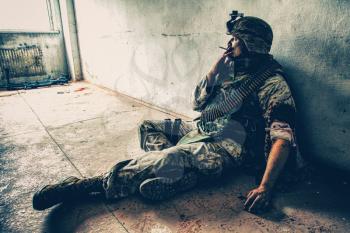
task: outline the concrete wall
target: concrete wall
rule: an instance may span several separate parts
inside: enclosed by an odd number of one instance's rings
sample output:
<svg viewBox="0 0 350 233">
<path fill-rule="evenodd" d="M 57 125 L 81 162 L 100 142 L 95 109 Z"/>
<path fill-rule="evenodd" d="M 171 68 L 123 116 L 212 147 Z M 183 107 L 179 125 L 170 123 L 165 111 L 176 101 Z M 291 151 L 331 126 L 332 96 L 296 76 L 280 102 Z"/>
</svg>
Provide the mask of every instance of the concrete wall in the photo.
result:
<svg viewBox="0 0 350 233">
<path fill-rule="evenodd" d="M 0 48 L 13 48 L 22 47 L 27 45 L 30 46 L 35 45 L 41 48 L 43 56 L 43 65 L 46 72 L 45 76 L 20 77 L 12 79 L 12 82 L 20 82 L 26 80 L 38 80 L 49 75 L 56 77 L 60 75 L 68 75 L 68 70 L 65 52 L 64 40 L 61 31 L 62 31 L 59 6 L 57 0 L 54 0 L 52 8 L 53 10 L 53 20 L 55 27 L 52 32 L 15 32 L 5 33 L 0 31 Z M 0 74 L 0 87 L 6 87 L 6 80 L 4 76 Z"/>
<path fill-rule="evenodd" d="M 231 10 L 236 9 L 245 13 L 263 18 L 272 25 L 275 37 L 272 52 L 285 67 L 290 76 L 288 80 L 295 94 L 301 121 L 299 138 L 303 145 L 307 155 L 311 155 L 336 166 L 350 171 L 349 143 L 350 133 L 350 86 L 349 75 L 350 55 L 349 51 L 350 35 L 350 1 L 331 1 L 311 0 L 307 1 L 297 0 L 230 0 L 146 0 L 75 0 L 84 78 L 90 81 L 171 110 L 193 116 L 189 103 L 189 97 L 197 81 L 206 73 L 222 51 L 218 49 L 219 45 L 225 46 L 228 38 L 225 34 L 225 23 Z"/>
</svg>

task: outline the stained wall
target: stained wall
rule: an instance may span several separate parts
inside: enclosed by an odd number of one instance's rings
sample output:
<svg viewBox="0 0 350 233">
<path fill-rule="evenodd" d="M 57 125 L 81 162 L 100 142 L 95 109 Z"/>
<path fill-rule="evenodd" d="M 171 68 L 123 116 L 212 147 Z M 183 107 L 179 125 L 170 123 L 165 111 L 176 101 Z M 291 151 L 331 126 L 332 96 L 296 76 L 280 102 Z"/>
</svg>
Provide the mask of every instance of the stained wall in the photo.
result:
<svg viewBox="0 0 350 233">
<path fill-rule="evenodd" d="M 89 81 L 170 110 L 190 116 L 194 116 L 189 103 L 189 98 L 195 85 L 208 71 L 213 63 L 222 52 L 217 46 L 225 46 L 229 38 L 225 34 L 225 23 L 231 10 L 236 9 L 250 15 L 261 17 L 271 24 L 274 32 L 274 41 L 272 53 L 284 66 L 289 75 L 288 80 L 294 92 L 299 112 L 299 136 L 305 155 L 327 163 L 350 171 L 350 116 L 350 84 L 349 75 L 350 55 L 349 51 L 350 35 L 350 2 L 338 0 L 331 1 L 273 0 L 233 0 L 229 1 L 221 0 L 148 0 L 76 0 L 75 4 L 83 72 L 84 78 Z"/>
<path fill-rule="evenodd" d="M 0 49 L 15 49 L 35 46 L 41 50 L 41 55 L 39 59 L 34 59 L 30 55 L 30 59 L 19 59 L 18 68 L 15 63 L 9 65 L 10 68 L 19 70 L 26 66 L 31 67 L 33 62 L 40 62 L 44 72 L 40 72 L 36 76 L 34 72 L 26 74 L 22 72 L 20 73 L 24 75 L 17 75 L 14 77 L 10 77 L 11 83 L 22 83 L 28 81 L 37 81 L 42 80 L 49 75 L 57 78 L 62 75 L 69 75 L 66 57 L 65 48 L 60 15 L 60 8 L 57 0 L 53 0 L 51 5 L 52 9 L 52 20 L 54 23 L 54 28 L 50 31 L 37 32 L 33 31 L 17 31 L 12 32 L 0 31 Z M 6 88 L 7 84 L 4 69 L 3 70 L 0 65 L 0 87 Z"/>
</svg>

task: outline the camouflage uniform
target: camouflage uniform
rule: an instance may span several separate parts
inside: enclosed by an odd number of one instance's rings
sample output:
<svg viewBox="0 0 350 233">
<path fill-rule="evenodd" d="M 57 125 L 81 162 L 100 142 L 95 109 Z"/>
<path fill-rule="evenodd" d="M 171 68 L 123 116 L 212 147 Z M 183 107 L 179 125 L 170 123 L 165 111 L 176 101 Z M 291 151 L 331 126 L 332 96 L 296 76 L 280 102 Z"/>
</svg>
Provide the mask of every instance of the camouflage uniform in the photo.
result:
<svg viewBox="0 0 350 233">
<path fill-rule="evenodd" d="M 282 75 L 282 71 L 276 71 L 275 75 L 267 79 L 263 85 L 254 93 L 247 98 L 238 112 L 215 124 L 223 124 L 223 133 L 209 136 L 202 133 L 195 122 L 186 122 L 182 121 L 176 134 L 176 140 L 172 139 L 172 135 L 166 132 L 166 121 L 144 121 L 139 125 L 140 145 L 147 153 L 135 158 L 116 164 L 109 173 L 105 174 L 104 185 L 107 198 L 118 198 L 127 196 L 136 192 L 143 181 L 150 178 L 159 177 L 166 177 L 176 180 L 181 179 L 184 174 L 193 171 L 198 175 L 199 180 L 218 179 L 226 172 L 239 167 L 243 167 L 263 170 L 273 139 L 282 138 L 291 142 L 292 148 L 289 165 L 291 172 L 295 167 L 296 155 L 294 135 L 295 120 L 294 122 L 295 105 L 289 88 Z M 231 73 L 225 78 L 209 85 L 206 77 L 201 80 L 194 90 L 193 106 L 194 110 L 201 111 L 209 104 L 214 104 L 224 98 L 226 94 L 240 85 L 249 77 L 243 73 L 235 75 Z"/>
<path fill-rule="evenodd" d="M 139 133 L 141 146 L 147 153 L 129 160 L 123 161 L 115 165 L 105 176 L 103 184 L 107 198 L 118 198 L 128 196 L 138 191 L 140 184 L 145 180 L 150 178 L 159 177 L 169 178 L 175 182 L 180 179 L 186 174 L 190 172 L 195 172 L 198 177 L 198 181 L 211 179 L 211 180 L 219 178 L 222 174 L 236 166 L 233 159 L 222 146 L 219 142 L 211 141 L 200 141 L 192 143 L 176 145 L 178 141 L 171 140 L 165 133 L 165 121 L 143 121 L 139 127 Z M 186 122 L 182 121 L 177 135 L 179 140 L 185 135 L 192 132 L 195 128 L 191 122 Z"/>
</svg>

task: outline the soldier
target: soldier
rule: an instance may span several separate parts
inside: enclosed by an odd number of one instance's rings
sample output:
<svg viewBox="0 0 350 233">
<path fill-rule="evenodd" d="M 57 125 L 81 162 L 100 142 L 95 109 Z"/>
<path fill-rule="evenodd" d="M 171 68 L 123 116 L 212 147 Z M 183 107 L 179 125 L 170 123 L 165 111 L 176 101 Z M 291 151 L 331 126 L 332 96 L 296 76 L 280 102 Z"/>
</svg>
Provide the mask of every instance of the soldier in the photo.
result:
<svg viewBox="0 0 350 233">
<path fill-rule="evenodd" d="M 295 123 L 295 104 L 281 68 L 269 53 L 272 43 L 273 35 L 271 27 L 264 20 L 254 17 L 246 17 L 233 11 L 227 25 L 228 33 L 232 36 L 226 51 L 218 60 L 206 76 L 201 80 L 194 90 L 193 101 L 194 110 L 201 112 L 201 117 L 193 122 L 185 122 L 180 120 L 145 121 L 140 124 L 139 129 L 140 146 L 147 152 L 130 160 L 120 161 L 105 175 L 82 179 L 70 177 L 58 184 L 46 186 L 34 194 L 33 207 L 37 210 L 43 210 L 59 203 L 96 193 L 102 193 L 108 199 L 118 199 L 138 193 L 145 198 L 156 201 L 166 199 L 191 188 L 202 182 L 220 180 L 226 173 L 239 167 L 247 170 L 260 171 L 259 185 L 248 193 L 244 207 L 249 211 L 254 212 L 264 208 L 269 204 L 276 182 L 290 176 L 296 168 L 297 160 L 296 145 L 294 133 Z"/>
</svg>

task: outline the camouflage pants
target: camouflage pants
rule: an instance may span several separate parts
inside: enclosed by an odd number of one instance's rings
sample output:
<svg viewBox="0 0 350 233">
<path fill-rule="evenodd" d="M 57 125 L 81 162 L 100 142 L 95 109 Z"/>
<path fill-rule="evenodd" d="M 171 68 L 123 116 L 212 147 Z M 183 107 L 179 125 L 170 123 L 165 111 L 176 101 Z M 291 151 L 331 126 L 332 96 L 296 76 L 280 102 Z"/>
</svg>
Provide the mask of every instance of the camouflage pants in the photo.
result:
<svg viewBox="0 0 350 233">
<path fill-rule="evenodd" d="M 145 121 L 140 124 L 139 129 L 139 136 L 141 148 L 147 152 L 132 159 L 119 162 L 104 177 L 103 185 L 106 192 L 106 197 L 109 199 L 124 197 L 128 196 L 137 192 L 141 183 L 148 178 L 163 177 L 170 178 L 175 181 L 182 178 L 185 173 L 194 172 L 197 174 L 199 182 L 202 180 L 214 180 L 220 178 L 224 172 L 233 168 L 237 165 L 232 157 L 223 146 L 222 141 L 204 142 L 198 142 L 187 144 L 176 145 L 180 138 L 195 128 L 189 122 L 164 120 L 162 121 Z"/>
</svg>

